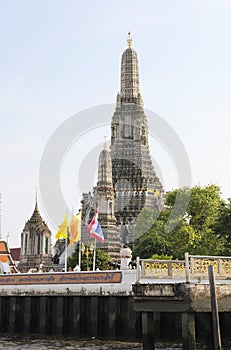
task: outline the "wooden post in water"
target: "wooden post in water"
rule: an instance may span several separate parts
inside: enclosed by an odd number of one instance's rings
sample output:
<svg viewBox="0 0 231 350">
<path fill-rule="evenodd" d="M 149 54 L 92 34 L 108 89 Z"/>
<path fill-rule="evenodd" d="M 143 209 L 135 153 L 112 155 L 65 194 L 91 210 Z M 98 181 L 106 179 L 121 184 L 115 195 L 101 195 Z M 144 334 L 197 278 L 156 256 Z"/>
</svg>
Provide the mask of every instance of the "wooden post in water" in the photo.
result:
<svg viewBox="0 0 231 350">
<path fill-rule="evenodd" d="M 211 304 L 213 333 L 213 340 L 214 350 L 221 350 L 221 343 L 220 330 L 219 319 L 217 302 L 216 291 L 216 287 L 214 273 L 213 267 L 211 264 L 208 268 L 209 279 L 210 289 Z"/>
</svg>

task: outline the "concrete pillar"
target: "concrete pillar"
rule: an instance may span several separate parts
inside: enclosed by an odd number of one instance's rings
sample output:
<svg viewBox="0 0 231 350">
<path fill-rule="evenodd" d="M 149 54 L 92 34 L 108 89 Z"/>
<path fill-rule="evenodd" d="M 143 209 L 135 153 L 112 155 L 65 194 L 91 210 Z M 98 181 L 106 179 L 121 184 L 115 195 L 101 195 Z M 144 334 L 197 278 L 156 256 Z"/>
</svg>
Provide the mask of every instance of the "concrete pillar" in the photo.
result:
<svg viewBox="0 0 231 350">
<path fill-rule="evenodd" d="M 160 316 L 160 312 L 154 312 L 153 315 L 154 328 L 155 332 L 155 337 L 156 339 L 161 337 L 160 330 L 160 325 L 161 321 Z"/>
<path fill-rule="evenodd" d="M 10 297 L 10 301 L 9 316 L 9 332 L 10 332 L 14 333 L 15 331 L 15 326 L 16 310 L 16 297 L 12 297 L 14 296 Z"/>
<path fill-rule="evenodd" d="M 44 296 L 42 297 L 40 297 L 40 301 L 39 318 L 39 329 L 41 334 L 45 334 L 46 326 L 46 297 Z"/>
<path fill-rule="evenodd" d="M 98 329 L 97 331 L 98 321 L 98 297 L 94 296 L 92 297 L 91 298 L 91 309 L 90 326 L 90 336 L 93 337 L 97 337 Z"/>
<path fill-rule="evenodd" d="M 26 333 L 30 333 L 30 329 L 31 315 L 31 297 L 26 296 L 25 298 L 24 296 L 24 332 Z"/>
<path fill-rule="evenodd" d="M 142 312 L 142 330 L 143 346 L 143 350 L 153 350 L 155 349 L 154 338 L 154 328 L 153 313 L 151 312 Z"/>
<path fill-rule="evenodd" d="M 56 333 L 60 335 L 64 334 L 63 333 L 63 314 L 64 316 L 63 309 L 63 298 L 62 296 L 58 296 L 57 298 L 56 296 Z"/>
<path fill-rule="evenodd" d="M 80 297 L 74 297 L 73 300 L 73 306 L 72 304 L 73 310 L 73 334 L 75 337 L 79 337 L 80 335 Z"/>
<path fill-rule="evenodd" d="M 116 305 L 117 297 L 113 296 L 110 296 L 109 298 L 109 302 L 108 319 L 108 336 L 111 340 L 112 339 L 116 337 L 116 309 L 117 303 Z"/>
<path fill-rule="evenodd" d="M 134 310 L 134 298 L 129 296 L 128 299 L 127 319 L 127 328 L 128 326 L 127 332 L 128 338 L 134 338 L 136 335 L 136 314 Z"/>
<path fill-rule="evenodd" d="M 196 346 L 195 327 L 195 318 L 194 313 L 182 313 L 181 317 L 182 327 L 182 336 L 183 350 L 196 350 Z"/>
<path fill-rule="evenodd" d="M 2 329 L 2 315 L 3 317 L 2 308 L 2 298 L 0 295 L 0 329 Z"/>
</svg>

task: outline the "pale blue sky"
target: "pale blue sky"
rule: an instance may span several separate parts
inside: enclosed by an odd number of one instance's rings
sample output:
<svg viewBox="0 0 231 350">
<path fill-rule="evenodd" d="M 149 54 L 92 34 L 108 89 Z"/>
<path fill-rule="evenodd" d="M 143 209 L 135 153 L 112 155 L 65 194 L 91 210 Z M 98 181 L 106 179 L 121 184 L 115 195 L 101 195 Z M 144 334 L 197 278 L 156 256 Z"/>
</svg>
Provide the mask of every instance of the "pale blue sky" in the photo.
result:
<svg viewBox="0 0 231 350">
<path fill-rule="evenodd" d="M 231 107 L 231 47 L 230 43 L 231 29 L 231 4 L 229 0 L 197 0 L 138 1 L 134 0 L 103 1 L 51 0 L 0 0 L 0 108 L 1 124 L 0 139 L 1 169 L 0 190 L 3 196 L 2 227 L 3 238 L 10 231 L 10 246 L 20 245 L 20 235 L 26 219 L 30 217 L 34 208 L 35 187 L 38 183 L 39 164 L 43 150 L 53 131 L 70 116 L 86 108 L 101 104 L 114 102 L 119 86 L 121 54 L 126 47 L 126 37 L 129 29 L 132 33 L 134 47 L 139 55 L 141 90 L 145 107 L 160 115 L 172 126 L 183 142 L 191 164 L 193 185 L 215 183 L 221 186 L 224 198 L 231 197 L 229 154 L 231 147 L 230 129 Z M 68 205 L 78 208 L 80 199 L 75 193 L 74 175 L 70 173 L 67 156 L 67 164 L 64 164 L 61 181 Z M 169 173 L 164 183 L 167 190 L 177 186 L 173 176 Z M 41 211 L 45 219 L 49 221 L 42 209 L 41 203 Z M 55 228 L 50 226 L 54 233 Z"/>
</svg>

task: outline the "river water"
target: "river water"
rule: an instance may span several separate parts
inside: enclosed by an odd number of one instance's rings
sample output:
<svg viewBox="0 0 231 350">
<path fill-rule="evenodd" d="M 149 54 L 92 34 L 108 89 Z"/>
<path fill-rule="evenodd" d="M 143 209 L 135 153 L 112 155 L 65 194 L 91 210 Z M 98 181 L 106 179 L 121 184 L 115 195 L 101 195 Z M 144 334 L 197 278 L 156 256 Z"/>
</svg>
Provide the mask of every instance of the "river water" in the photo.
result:
<svg viewBox="0 0 231 350">
<path fill-rule="evenodd" d="M 90 350 L 88 349 L 97 350 L 142 350 L 142 345 L 139 343 L 117 342 L 113 342 L 109 341 L 108 342 L 95 340 L 78 341 L 78 340 L 48 337 L 40 338 L 32 337 L 10 336 L 2 335 L 0 339 L 0 350 L 57 350 L 61 349 L 66 350 Z M 181 344 L 159 343 L 155 345 L 157 350 L 182 350 Z M 201 350 L 205 349 L 204 345 L 200 346 L 198 344 L 197 349 Z M 231 346 L 223 348 L 223 350 L 231 350 Z"/>
<path fill-rule="evenodd" d="M 90 349 L 99 350 L 142 350 L 142 345 L 139 343 L 117 342 L 92 340 L 80 341 L 71 339 L 55 338 L 46 337 L 44 338 L 29 337 L 13 336 L 6 336 L 2 335 L 0 339 L 0 350 L 54 350 L 86 350 Z M 183 348 L 179 345 L 169 344 L 158 344 L 157 349 L 164 350 L 171 350 L 169 349 L 179 350 Z"/>
<path fill-rule="evenodd" d="M 89 341 L 79 341 L 71 339 L 45 338 L 21 338 L 17 337 L 3 336 L 0 340 L 0 350 L 11 350 L 57 350 L 61 349 L 66 350 L 86 350 L 90 349 L 99 350 L 135 350 L 141 350 L 142 348 L 141 344 L 128 343 L 120 342 L 113 342 L 97 341 L 93 340 Z"/>
</svg>

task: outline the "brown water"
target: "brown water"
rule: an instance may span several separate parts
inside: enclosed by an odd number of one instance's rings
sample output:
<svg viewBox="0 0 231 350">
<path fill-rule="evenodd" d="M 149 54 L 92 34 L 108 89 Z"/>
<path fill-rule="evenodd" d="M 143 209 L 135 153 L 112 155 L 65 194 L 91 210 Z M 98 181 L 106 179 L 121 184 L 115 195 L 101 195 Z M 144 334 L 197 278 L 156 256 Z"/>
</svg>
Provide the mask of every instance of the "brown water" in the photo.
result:
<svg viewBox="0 0 231 350">
<path fill-rule="evenodd" d="M 89 340 L 81 341 L 70 339 L 44 337 L 46 338 L 29 337 L 13 336 L 8 336 L 2 335 L 0 339 L 0 350 L 57 350 L 61 349 L 66 350 L 87 350 L 91 349 L 98 350 L 143 350 L 141 343 L 118 342 L 114 342 L 108 341 L 109 342 L 94 340 L 95 339 Z M 155 345 L 157 350 L 182 350 L 181 344 L 165 343 L 159 343 Z M 199 350 L 205 349 L 206 348 L 202 345 L 196 347 Z M 223 350 L 231 350 L 231 346 L 227 347 L 223 347 Z"/>
<path fill-rule="evenodd" d="M 65 349 L 66 350 L 86 350 L 90 349 L 99 350 L 142 350 L 142 345 L 139 343 L 118 342 L 114 342 L 108 341 L 109 342 L 94 340 L 79 341 L 71 339 L 49 338 L 50 337 L 42 338 L 38 338 L 11 336 L 2 336 L 0 340 L 0 349 L 3 350 L 53 350 Z M 178 350 L 183 349 L 176 345 L 172 344 L 166 345 L 161 344 L 156 348 L 163 350 L 171 349 Z"/>
<path fill-rule="evenodd" d="M 13 337 L 4 337 L 0 339 L 0 349 L 9 350 L 47 350 L 45 349 L 52 350 L 64 349 L 67 350 L 82 350 L 82 349 L 86 350 L 90 349 L 101 350 L 114 350 L 119 349 L 126 350 L 130 349 L 135 350 L 141 350 L 142 348 L 140 344 L 129 343 L 113 342 L 89 341 L 84 341 L 53 339 L 45 338 L 47 339 L 34 339 L 28 338 L 18 339 L 17 337 L 11 338 Z"/>
</svg>

